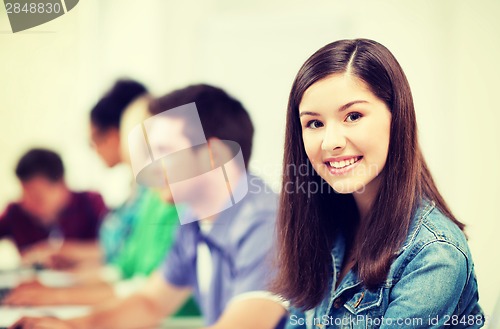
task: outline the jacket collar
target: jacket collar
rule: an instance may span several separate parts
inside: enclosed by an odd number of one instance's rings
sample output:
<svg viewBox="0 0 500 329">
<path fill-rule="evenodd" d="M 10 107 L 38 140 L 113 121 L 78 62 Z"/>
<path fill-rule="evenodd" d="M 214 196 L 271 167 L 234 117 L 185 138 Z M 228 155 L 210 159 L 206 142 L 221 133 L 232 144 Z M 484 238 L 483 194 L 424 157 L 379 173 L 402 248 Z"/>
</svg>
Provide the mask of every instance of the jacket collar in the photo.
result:
<svg viewBox="0 0 500 329">
<path fill-rule="evenodd" d="M 435 207 L 435 202 L 426 199 L 422 199 L 411 221 L 407 236 L 402 246 L 396 254 L 396 256 L 400 255 L 404 251 L 413 243 L 422 226 L 423 221 L 427 216 Z"/>
<path fill-rule="evenodd" d="M 362 283 L 361 281 L 352 269 L 348 272 L 339 286 L 335 289 L 337 278 L 337 273 L 340 273 L 341 267 L 343 263 L 345 252 L 345 246 L 346 242 L 343 234 L 337 233 L 331 254 L 332 258 L 333 278 L 332 276 L 329 303 L 327 310 L 331 309 L 333 301 L 342 295 L 346 291 L 355 287 Z M 423 221 L 427 216 L 435 207 L 435 203 L 426 199 L 422 199 L 412 219 L 405 242 L 403 244 L 396 254 L 396 256 L 401 254 L 405 250 L 413 243 L 422 225 Z"/>
</svg>

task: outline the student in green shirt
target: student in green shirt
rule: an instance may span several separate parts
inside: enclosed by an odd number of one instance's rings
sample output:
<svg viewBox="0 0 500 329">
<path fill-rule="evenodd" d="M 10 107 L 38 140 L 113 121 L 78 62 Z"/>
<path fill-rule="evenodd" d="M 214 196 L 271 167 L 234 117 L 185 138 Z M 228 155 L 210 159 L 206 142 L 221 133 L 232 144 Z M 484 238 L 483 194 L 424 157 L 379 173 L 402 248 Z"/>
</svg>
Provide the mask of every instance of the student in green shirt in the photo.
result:
<svg viewBox="0 0 500 329">
<path fill-rule="evenodd" d="M 89 305 L 98 304 L 111 299 L 126 297 L 140 287 L 147 277 L 160 266 L 172 245 L 179 223 L 175 206 L 162 201 L 158 192 L 137 185 L 133 206 L 127 207 L 127 213 L 134 218 L 130 223 L 129 231 L 118 252 L 111 258 L 105 257 L 106 265 L 97 267 L 93 265 L 89 269 L 75 272 L 81 284 L 76 286 L 60 288 L 50 288 L 35 282 L 22 285 L 5 298 L 4 303 L 11 305 Z M 147 106 L 149 99 L 145 96 L 129 104 L 121 116 L 120 125 L 120 134 L 117 136 L 122 143 L 116 143 L 124 163 L 129 163 L 126 143 L 128 130 L 136 124 L 144 120 L 148 116 Z M 200 314 L 196 304 L 191 298 L 176 315 L 183 316 L 195 316 Z"/>
<path fill-rule="evenodd" d="M 130 236 L 120 255 L 113 264 L 120 272 L 123 279 L 131 279 L 124 282 L 131 282 L 130 286 L 126 283 L 122 285 L 119 283 L 115 285 L 115 293 L 125 296 L 132 292 L 155 270 L 160 266 L 167 252 L 172 246 L 179 223 L 175 205 L 163 202 L 157 192 L 150 190 L 145 190 L 143 197 L 141 207 L 137 215 L 138 220 L 132 231 Z M 194 300 L 190 299 L 176 314 L 178 316 L 187 316 L 200 315 L 199 310 Z M 133 282 L 137 282 L 137 287 Z"/>
</svg>

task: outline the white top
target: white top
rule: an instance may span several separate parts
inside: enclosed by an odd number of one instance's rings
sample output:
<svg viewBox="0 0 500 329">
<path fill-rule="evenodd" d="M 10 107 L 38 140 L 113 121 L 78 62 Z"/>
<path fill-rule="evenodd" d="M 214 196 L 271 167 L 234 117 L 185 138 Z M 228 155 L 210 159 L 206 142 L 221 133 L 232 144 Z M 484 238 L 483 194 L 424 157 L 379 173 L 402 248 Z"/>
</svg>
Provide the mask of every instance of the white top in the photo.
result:
<svg viewBox="0 0 500 329">
<path fill-rule="evenodd" d="M 210 250 L 207 245 L 204 241 L 199 241 L 197 248 L 197 275 L 198 283 L 201 295 L 206 295 L 208 292 L 211 284 L 213 272 L 213 265 L 212 258 Z M 213 226 L 213 222 L 202 220 L 198 222 L 200 227 L 201 232 L 205 235 L 209 233 Z"/>
</svg>

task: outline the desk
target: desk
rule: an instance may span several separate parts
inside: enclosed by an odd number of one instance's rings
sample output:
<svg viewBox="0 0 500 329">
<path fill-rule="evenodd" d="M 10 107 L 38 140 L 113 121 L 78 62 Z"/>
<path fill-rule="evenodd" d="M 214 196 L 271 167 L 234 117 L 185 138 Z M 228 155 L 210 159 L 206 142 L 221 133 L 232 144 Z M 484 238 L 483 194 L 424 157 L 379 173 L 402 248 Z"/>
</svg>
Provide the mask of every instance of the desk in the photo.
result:
<svg viewBox="0 0 500 329">
<path fill-rule="evenodd" d="M 52 316 L 64 319 L 86 315 L 91 310 L 91 306 L 55 306 L 33 307 L 9 307 L 0 305 L 0 328 L 10 326 L 19 319 L 24 316 L 31 316 L 35 317 L 48 316 Z M 203 328 L 204 324 L 201 317 L 173 317 L 165 320 L 160 327 L 162 329 L 196 329 Z M 33 279 L 35 275 L 34 271 L 27 270 L 0 271 L 0 288 L 11 288 L 16 286 L 25 279 Z M 65 281 L 60 276 L 56 275 L 52 281 Z M 49 270 L 47 273 L 53 275 Z M 51 281 L 47 279 L 46 281 Z"/>
<path fill-rule="evenodd" d="M 68 306 L 46 307 L 8 307 L 0 306 L 0 328 L 10 326 L 23 316 L 55 316 L 64 319 L 86 315 L 89 312 L 90 308 L 86 306 Z M 170 318 L 165 320 L 160 327 L 154 329 L 196 329 L 203 328 L 204 324 L 202 318 L 198 317 L 184 317 L 180 318 Z"/>
<path fill-rule="evenodd" d="M 0 306 L 0 327 L 7 327 L 11 325 L 24 316 L 32 316 L 36 317 L 49 316 L 53 316 L 64 319 L 86 315 L 90 310 L 90 306 L 58 306 L 36 307 L 16 307 Z"/>
<path fill-rule="evenodd" d="M 161 327 L 163 329 L 196 329 L 203 328 L 205 325 L 202 318 L 200 317 L 173 317 L 175 318 L 170 318 L 164 321 Z"/>
</svg>

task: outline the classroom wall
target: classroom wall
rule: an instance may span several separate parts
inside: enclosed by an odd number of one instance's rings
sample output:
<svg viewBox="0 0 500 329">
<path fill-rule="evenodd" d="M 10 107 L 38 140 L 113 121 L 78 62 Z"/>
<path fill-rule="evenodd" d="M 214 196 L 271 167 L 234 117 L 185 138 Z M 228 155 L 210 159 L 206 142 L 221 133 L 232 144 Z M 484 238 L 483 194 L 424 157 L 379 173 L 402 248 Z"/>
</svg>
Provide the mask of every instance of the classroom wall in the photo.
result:
<svg viewBox="0 0 500 329">
<path fill-rule="evenodd" d="M 500 294 L 500 283 L 495 278 L 500 267 L 496 243 L 500 225 L 495 205 L 499 197 L 500 137 L 496 79 L 500 74 L 499 2 L 455 0 L 439 1 L 295 1 L 244 1 L 216 0 L 201 1 L 143 0 L 82 0 L 71 12 L 51 22 L 24 32 L 12 34 L 3 7 L 0 13 L 0 207 L 18 195 L 19 188 L 12 172 L 18 157 L 32 145 L 53 147 L 64 155 L 69 185 L 76 189 L 94 189 L 102 192 L 110 205 L 117 205 L 126 195 L 130 176 L 125 166 L 108 171 L 88 146 L 88 112 L 101 94 L 119 76 L 129 76 L 143 81 L 158 95 L 190 83 L 205 82 L 220 85 L 242 100 L 254 120 L 256 131 L 251 168 L 278 189 L 283 145 L 284 116 L 288 94 L 294 76 L 305 59 L 321 46 L 336 39 L 361 37 L 372 38 L 384 44 L 395 54 L 408 76 L 415 100 L 422 148 L 439 187 L 458 218 L 466 223 L 479 281 L 481 302 L 487 314 L 492 312 L 495 301 Z"/>
</svg>

